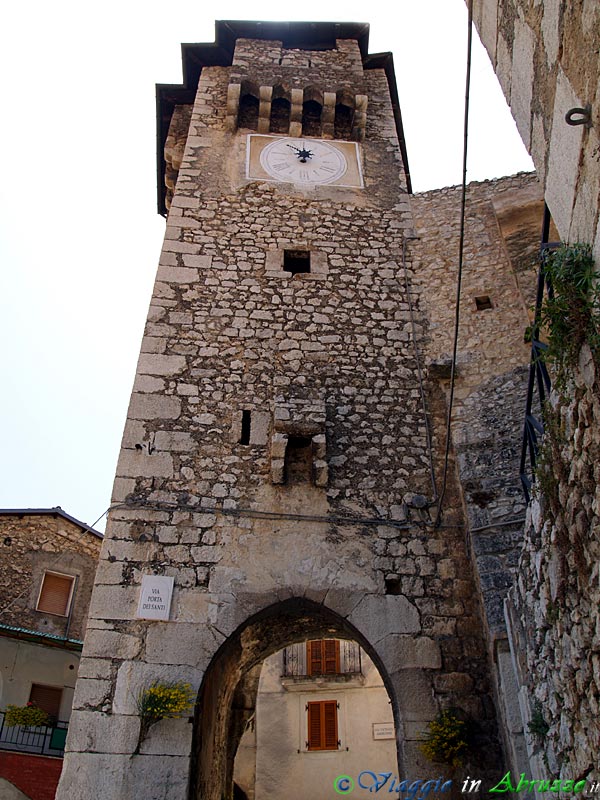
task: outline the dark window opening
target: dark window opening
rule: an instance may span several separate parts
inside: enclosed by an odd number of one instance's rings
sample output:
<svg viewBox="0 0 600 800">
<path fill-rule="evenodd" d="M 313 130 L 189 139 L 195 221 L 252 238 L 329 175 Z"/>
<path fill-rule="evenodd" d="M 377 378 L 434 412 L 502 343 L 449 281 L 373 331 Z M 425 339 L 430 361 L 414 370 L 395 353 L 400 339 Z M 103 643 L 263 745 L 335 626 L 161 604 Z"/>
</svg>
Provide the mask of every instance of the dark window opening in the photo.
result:
<svg viewBox="0 0 600 800">
<path fill-rule="evenodd" d="M 488 310 L 493 308 L 493 305 L 489 296 L 481 296 L 475 298 L 476 310 L 479 311 Z"/>
<path fill-rule="evenodd" d="M 290 272 L 294 275 L 305 273 L 310 273 L 310 251 L 300 250 L 284 250 L 283 270 Z"/>
<path fill-rule="evenodd" d="M 385 578 L 385 593 L 389 595 L 399 595 L 402 593 L 401 588 L 401 582 L 399 578 Z"/>
<path fill-rule="evenodd" d="M 322 106 L 316 101 L 310 100 L 303 103 L 302 128 L 302 132 L 304 136 L 320 136 L 322 131 L 321 118 Z"/>
<path fill-rule="evenodd" d="M 259 100 L 251 94 L 245 94 L 240 99 L 238 117 L 238 128 L 246 128 L 257 131 L 259 114 Z"/>
<path fill-rule="evenodd" d="M 354 110 L 348 106 L 343 104 L 337 104 L 335 110 L 334 133 L 335 139 L 350 139 L 351 137 L 354 114 Z"/>
<path fill-rule="evenodd" d="M 274 99 L 271 104 L 270 127 L 270 131 L 273 133 L 285 133 L 289 132 L 290 114 L 291 107 L 289 102 L 286 98 L 280 97 Z"/>
<path fill-rule="evenodd" d="M 251 412 L 248 410 L 242 410 L 241 432 L 239 442 L 242 445 L 250 445 L 251 421 Z"/>
<path fill-rule="evenodd" d="M 312 482 L 312 441 L 311 437 L 289 435 L 286 451 L 285 465 L 286 471 L 286 480 L 288 484 L 303 484 Z"/>
</svg>

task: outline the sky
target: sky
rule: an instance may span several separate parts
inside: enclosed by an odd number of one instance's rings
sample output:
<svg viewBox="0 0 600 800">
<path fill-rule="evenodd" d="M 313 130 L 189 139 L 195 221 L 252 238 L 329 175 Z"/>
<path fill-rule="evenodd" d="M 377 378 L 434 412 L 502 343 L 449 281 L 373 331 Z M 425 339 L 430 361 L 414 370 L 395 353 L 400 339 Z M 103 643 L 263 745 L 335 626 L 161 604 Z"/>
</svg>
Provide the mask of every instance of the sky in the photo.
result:
<svg viewBox="0 0 600 800">
<path fill-rule="evenodd" d="M 32 0 L 6 9 L 0 38 L 3 114 L 0 136 L 2 164 L 0 191 L 0 336 L 2 359 L 0 402 L 0 508 L 47 508 L 55 506 L 91 525 L 107 510 L 141 339 L 165 227 L 156 209 L 156 164 L 155 83 L 182 83 L 180 43 L 214 41 L 214 19 L 349 21 L 370 22 L 370 52 L 393 52 L 414 192 L 457 184 L 461 181 L 467 21 L 464 0 L 329 1 L 305 0 L 300 4 L 223 0 L 218 5 L 186 0 L 108 0 L 95 4 L 71 0 Z M 468 180 L 482 180 L 532 169 L 485 52 L 476 38 L 473 55 Z"/>
</svg>

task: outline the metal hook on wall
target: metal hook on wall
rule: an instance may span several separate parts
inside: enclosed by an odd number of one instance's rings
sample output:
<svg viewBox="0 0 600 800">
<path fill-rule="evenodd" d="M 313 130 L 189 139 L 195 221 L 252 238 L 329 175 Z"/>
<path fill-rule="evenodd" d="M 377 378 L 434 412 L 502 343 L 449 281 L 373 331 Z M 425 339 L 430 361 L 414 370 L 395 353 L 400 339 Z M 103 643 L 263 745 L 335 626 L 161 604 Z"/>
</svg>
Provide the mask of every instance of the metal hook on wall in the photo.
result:
<svg viewBox="0 0 600 800">
<path fill-rule="evenodd" d="M 591 105 L 589 104 L 584 107 L 575 107 L 569 110 L 565 115 L 565 120 L 570 126 L 584 125 L 589 128 L 592 124 L 591 119 Z"/>
</svg>

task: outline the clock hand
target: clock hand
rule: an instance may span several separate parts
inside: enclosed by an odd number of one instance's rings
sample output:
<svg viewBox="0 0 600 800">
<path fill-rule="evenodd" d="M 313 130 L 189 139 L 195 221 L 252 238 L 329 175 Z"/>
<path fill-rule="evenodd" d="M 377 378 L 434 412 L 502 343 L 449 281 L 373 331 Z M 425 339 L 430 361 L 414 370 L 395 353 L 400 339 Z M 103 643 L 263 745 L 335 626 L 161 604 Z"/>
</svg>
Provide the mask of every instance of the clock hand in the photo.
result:
<svg viewBox="0 0 600 800">
<path fill-rule="evenodd" d="M 289 144 L 286 145 L 296 151 L 299 159 L 302 163 L 306 163 L 307 160 L 312 157 L 313 153 L 312 151 L 305 149 L 306 148 L 301 149 Z"/>
</svg>

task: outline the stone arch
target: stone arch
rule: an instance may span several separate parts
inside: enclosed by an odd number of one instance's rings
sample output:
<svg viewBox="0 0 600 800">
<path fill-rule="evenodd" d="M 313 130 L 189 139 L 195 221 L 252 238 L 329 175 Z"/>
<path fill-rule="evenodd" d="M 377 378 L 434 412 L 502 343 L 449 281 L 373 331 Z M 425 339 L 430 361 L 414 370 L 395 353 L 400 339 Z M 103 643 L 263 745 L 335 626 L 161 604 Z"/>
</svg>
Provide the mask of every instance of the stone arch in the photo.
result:
<svg viewBox="0 0 600 800">
<path fill-rule="evenodd" d="M 262 661 L 269 656 L 294 642 L 312 638 L 349 638 L 358 642 L 373 662 L 378 670 L 390 699 L 397 735 L 397 749 L 399 761 L 403 761 L 400 732 L 403 728 L 395 681 L 391 677 L 382 654 L 355 625 L 332 609 L 303 597 L 293 597 L 265 608 L 250 617 L 236 629 L 218 649 L 205 673 L 199 691 L 193 738 L 189 800 L 231 800 L 233 789 L 233 763 L 246 720 L 253 711 Z"/>
<path fill-rule="evenodd" d="M 280 85 L 275 85 L 273 89 L 271 104 L 270 119 L 270 132 L 275 133 L 289 133 L 291 110 L 291 101 L 290 92 Z"/>
<path fill-rule="evenodd" d="M 337 93 L 336 100 L 334 124 L 334 138 L 339 139 L 350 139 L 352 135 L 355 109 L 355 98 L 348 90 L 342 90 Z"/>
<path fill-rule="evenodd" d="M 302 136 L 321 136 L 322 130 L 323 92 L 313 87 L 304 88 L 302 112 Z"/>
<path fill-rule="evenodd" d="M 248 81 L 244 81 L 241 86 L 237 124 L 238 128 L 244 128 L 257 131 L 258 127 L 260 100 L 259 101 L 260 93 L 259 88 L 255 83 Z"/>
</svg>

